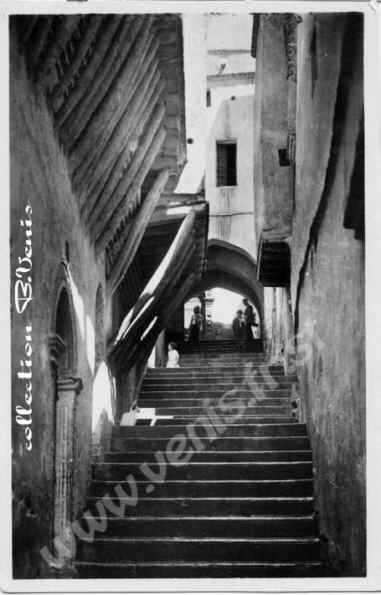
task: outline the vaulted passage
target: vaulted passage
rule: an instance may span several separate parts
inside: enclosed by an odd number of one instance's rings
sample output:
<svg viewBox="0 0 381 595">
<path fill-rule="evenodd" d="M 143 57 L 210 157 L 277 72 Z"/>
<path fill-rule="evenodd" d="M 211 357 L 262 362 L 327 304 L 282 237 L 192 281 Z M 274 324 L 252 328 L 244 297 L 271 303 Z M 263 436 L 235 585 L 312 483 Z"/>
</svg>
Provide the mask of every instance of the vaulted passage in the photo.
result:
<svg viewBox="0 0 381 595">
<path fill-rule="evenodd" d="M 138 417 L 134 426 L 121 426 L 114 429 L 111 452 L 107 453 L 103 464 L 94 464 L 87 506 L 99 523 L 104 514 L 104 531 L 96 535 L 92 543 L 79 542 L 76 566 L 80 577 L 144 578 L 195 577 L 316 576 L 324 571 L 320 559 L 317 519 L 314 510 L 311 448 L 305 424 L 297 422 L 291 404 L 291 379 L 286 375 L 282 366 L 269 366 L 263 354 L 243 354 L 241 343 L 232 341 L 204 342 L 199 348 L 189 349 L 181 358 L 181 369 L 152 369 L 145 377 L 140 395 Z"/>
</svg>

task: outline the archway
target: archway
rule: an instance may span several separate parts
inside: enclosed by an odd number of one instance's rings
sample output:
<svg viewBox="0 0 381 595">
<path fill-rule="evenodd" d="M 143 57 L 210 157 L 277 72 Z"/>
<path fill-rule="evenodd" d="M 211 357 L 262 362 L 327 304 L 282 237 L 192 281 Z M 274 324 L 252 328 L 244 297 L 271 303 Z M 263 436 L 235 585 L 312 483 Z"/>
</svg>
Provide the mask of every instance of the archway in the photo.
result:
<svg viewBox="0 0 381 595">
<path fill-rule="evenodd" d="M 211 341 L 245 339 L 244 322 L 244 312 L 246 307 L 243 303 L 243 299 L 247 296 L 247 292 L 239 292 L 216 285 L 201 294 L 194 296 L 184 303 L 184 339 L 187 343 L 189 336 L 191 315 L 195 305 L 199 306 L 204 320 L 200 337 L 201 340 Z M 260 314 L 254 305 L 254 313 L 256 321 L 260 323 Z M 233 325 L 234 318 L 240 320 L 239 328 L 234 330 Z M 259 338 L 259 331 L 257 338 Z"/>
<path fill-rule="evenodd" d="M 262 328 L 263 314 L 263 287 L 257 279 L 257 268 L 255 260 L 244 250 L 229 243 L 218 240 L 211 240 L 208 244 L 206 269 L 200 281 L 196 287 L 192 288 L 192 296 L 198 295 L 215 287 L 223 288 L 247 297 L 251 301 L 258 313 Z"/>
<path fill-rule="evenodd" d="M 74 345 L 74 331 L 69 298 L 68 293 L 65 287 L 63 287 L 60 292 L 56 311 L 55 324 L 55 335 L 62 343 L 61 349 L 57 355 L 57 374 L 59 375 L 66 374 L 73 371 L 75 358 Z"/>
<path fill-rule="evenodd" d="M 73 485 L 75 458 L 75 414 L 77 398 L 83 387 L 81 379 L 74 376 L 77 361 L 74 313 L 70 291 L 70 278 L 65 267 L 60 267 L 58 282 L 57 296 L 52 327 L 53 332 L 49 339 L 50 357 L 54 386 L 54 433 L 53 437 L 54 443 L 54 534 L 66 548 L 56 549 L 60 565 L 64 566 L 73 557 L 75 548 L 74 540 L 71 530 L 71 522 L 73 518 Z"/>
</svg>

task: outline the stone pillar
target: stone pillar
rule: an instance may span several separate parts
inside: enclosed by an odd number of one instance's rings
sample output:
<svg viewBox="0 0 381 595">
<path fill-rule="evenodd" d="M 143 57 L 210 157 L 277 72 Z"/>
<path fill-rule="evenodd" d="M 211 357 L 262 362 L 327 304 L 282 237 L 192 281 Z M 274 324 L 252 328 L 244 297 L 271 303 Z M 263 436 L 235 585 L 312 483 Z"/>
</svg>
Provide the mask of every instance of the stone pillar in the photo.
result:
<svg viewBox="0 0 381 595">
<path fill-rule="evenodd" d="M 62 375 L 57 378 L 56 430 L 55 485 L 55 494 L 54 529 L 55 535 L 67 550 L 67 562 L 74 552 L 73 538 L 70 525 L 72 518 L 73 459 L 74 443 L 74 419 L 77 397 L 83 387 L 82 380 L 70 376 Z"/>
</svg>

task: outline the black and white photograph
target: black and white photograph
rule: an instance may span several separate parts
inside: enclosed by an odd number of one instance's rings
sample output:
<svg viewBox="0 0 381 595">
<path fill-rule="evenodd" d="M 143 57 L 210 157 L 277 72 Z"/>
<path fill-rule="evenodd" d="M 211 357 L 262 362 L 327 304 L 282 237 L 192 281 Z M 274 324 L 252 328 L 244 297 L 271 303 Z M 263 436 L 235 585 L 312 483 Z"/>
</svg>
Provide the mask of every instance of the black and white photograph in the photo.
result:
<svg viewBox="0 0 381 595">
<path fill-rule="evenodd" d="M 244 578 L 245 589 L 332 587 L 332 580 L 356 578 L 359 590 L 372 575 L 375 552 L 369 555 L 368 449 L 375 425 L 367 426 L 368 396 L 366 341 L 366 232 L 368 128 L 380 132 L 378 119 L 369 124 L 364 79 L 369 49 L 365 51 L 370 13 L 342 1 L 339 10 L 277 4 L 265 3 L 197 3 L 188 11 L 185 2 L 158 3 L 88 2 L 24 2 L 7 13 L 9 199 L 3 218 L 9 217 L 9 288 L 4 309 L 10 316 L 10 405 L 4 424 L 9 422 L 12 444 L 4 456 L 11 466 L 12 512 L 9 550 L 13 591 L 24 580 L 32 591 L 45 583 L 79 591 L 97 583 L 131 592 L 131 581 L 148 591 L 161 579 L 195 589 L 209 578 L 209 588 L 234 591 Z M 380 457 L 379 441 L 370 450 Z"/>
</svg>

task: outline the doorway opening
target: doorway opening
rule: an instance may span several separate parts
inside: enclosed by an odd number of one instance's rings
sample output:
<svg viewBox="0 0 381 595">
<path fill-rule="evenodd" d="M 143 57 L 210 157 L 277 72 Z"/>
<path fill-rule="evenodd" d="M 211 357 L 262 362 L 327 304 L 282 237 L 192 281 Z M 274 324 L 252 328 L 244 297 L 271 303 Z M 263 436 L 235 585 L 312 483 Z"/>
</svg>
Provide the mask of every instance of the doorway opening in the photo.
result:
<svg viewBox="0 0 381 595">
<path fill-rule="evenodd" d="M 188 342 L 192 317 L 195 308 L 199 307 L 203 318 L 203 323 L 200 335 L 200 340 L 209 341 L 228 340 L 244 338 L 244 335 L 238 336 L 235 330 L 234 320 L 237 318 L 237 312 L 241 311 L 242 320 L 245 310 L 245 305 L 243 301 L 246 296 L 230 290 L 218 286 L 202 292 L 197 296 L 192 297 L 184 305 L 184 340 Z M 248 302 L 253 308 L 254 315 L 260 330 L 260 316 L 258 310 L 249 298 Z"/>
</svg>

